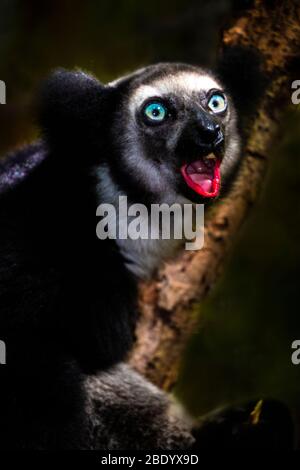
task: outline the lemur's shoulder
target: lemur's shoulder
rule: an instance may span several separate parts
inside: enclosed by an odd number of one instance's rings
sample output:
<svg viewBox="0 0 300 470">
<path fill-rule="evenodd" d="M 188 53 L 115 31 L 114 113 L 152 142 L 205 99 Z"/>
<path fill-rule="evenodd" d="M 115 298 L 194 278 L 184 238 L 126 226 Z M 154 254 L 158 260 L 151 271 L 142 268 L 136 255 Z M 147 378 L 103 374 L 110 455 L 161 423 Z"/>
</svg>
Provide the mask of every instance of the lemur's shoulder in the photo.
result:
<svg viewBox="0 0 300 470">
<path fill-rule="evenodd" d="M 47 148 L 44 142 L 40 140 L 28 145 L 24 146 L 13 152 L 8 153 L 0 162 L 0 195 L 14 188 L 26 180 L 29 175 L 47 158 L 48 152 Z"/>
</svg>

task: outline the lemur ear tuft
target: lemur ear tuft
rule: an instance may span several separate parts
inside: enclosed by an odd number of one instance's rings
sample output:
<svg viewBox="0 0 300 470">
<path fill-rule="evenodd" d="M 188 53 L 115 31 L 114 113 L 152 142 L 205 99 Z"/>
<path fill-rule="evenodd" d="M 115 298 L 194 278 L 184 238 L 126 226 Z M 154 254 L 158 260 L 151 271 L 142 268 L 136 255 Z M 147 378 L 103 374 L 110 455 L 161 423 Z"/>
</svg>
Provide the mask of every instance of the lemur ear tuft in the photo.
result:
<svg viewBox="0 0 300 470">
<path fill-rule="evenodd" d="M 81 71 L 68 71 L 61 69 L 51 74 L 43 83 L 38 94 L 37 107 L 39 122 L 46 138 L 52 141 L 61 143 L 61 139 L 67 141 L 69 137 L 73 140 L 79 139 L 81 135 L 85 135 L 86 139 L 94 127 L 101 119 L 106 100 L 109 94 L 110 87 L 104 86 L 94 77 Z"/>
<path fill-rule="evenodd" d="M 227 45 L 224 49 L 217 65 L 217 73 L 221 80 L 225 85 L 233 99 L 241 120 L 251 117 L 257 108 L 259 102 L 265 91 L 267 84 L 267 78 L 263 71 L 261 61 L 257 52 L 253 49 L 240 46 L 228 47 Z"/>
</svg>

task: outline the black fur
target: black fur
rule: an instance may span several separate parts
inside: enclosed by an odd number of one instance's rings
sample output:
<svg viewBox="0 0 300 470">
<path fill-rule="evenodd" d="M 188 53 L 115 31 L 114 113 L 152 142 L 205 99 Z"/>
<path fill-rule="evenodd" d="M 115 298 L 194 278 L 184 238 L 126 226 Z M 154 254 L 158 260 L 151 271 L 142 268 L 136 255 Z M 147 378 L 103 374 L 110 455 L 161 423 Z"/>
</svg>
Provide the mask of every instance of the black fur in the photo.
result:
<svg viewBox="0 0 300 470">
<path fill-rule="evenodd" d="M 232 98 L 238 112 L 239 119 L 238 123 L 240 132 L 243 132 L 246 122 L 253 117 L 261 99 L 264 95 L 268 84 L 268 78 L 264 72 L 262 67 L 261 60 L 256 50 L 240 46 L 226 46 L 221 55 L 216 68 L 216 72 L 221 78 Z"/>
<path fill-rule="evenodd" d="M 100 243 L 96 238 L 96 199 L 94 177 L 91 173 L 92 164 L 104 143 L 98 137 L 102 100 L 106 98 L 101 85 L 89 77 L 79 76 L 75 73 L 66 74 L 58 73 L 44 86 L 41 117 L 47 143 L 43 142 L 28 147 L 8 157 L 1 167 L 0 184 L 1 197 L 0 206 L 0 279 L 1 322 L 0 335 L 7 345 L 7 366 L 1 368 L 0 403 L 1 429 L 6 435 L 0 441 L 0 446 L 7 441 L 13 426 L 13 447 L 26 447 L 25 442 L 35 442 L 35 436 L 42 433 L 38 423 L 52 430 L 59 447 L 61 434 L 65 434 L 70 415 L 74 415 L 81 410 L 81 374 L 108 367 L 124 357 L 132 342 L 135 313 L 135 282 L 125 270 L 115 245 L 109 240 Z M 57 446 L 50 438 L 49 446 Z M 64 446 L 68 445 L 68 439 L 64 437 Z M 21 428 L 26 423 L 26 429 Z"/>
</svg>

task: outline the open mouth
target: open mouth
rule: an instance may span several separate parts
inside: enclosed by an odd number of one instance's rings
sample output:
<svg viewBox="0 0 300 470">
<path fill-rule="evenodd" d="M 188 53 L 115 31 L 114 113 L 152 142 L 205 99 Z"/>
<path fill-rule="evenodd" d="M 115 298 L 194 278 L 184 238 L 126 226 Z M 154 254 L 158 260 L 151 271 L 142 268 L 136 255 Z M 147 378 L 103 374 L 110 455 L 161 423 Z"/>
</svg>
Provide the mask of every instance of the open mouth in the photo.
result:
<svg viewBox="0 0 300 470">
<path fill-rule="evenodd" d="M 221 181 L 220 174 L 220 169 L 221 159 L 213 153 L 211 153 L 189 164 L 186 164 L 181 167 L 181 172 L 188 186 L 200 195 L 206 198 L 211 198 L 215 197 L 219 194 Z"/>
</svg>

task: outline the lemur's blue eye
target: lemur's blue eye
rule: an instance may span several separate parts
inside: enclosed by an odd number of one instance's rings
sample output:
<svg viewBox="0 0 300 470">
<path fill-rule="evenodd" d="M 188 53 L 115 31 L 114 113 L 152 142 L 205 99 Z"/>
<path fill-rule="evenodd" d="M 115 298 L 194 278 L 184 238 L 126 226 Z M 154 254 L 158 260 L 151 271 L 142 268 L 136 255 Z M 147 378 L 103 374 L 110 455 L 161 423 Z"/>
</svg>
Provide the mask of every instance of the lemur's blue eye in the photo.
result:
<svg viewBox="0 0 300 470">
<path fill-rule="evenodd" d="M 157 123 L 161 122 L 166 118 L 167 114 L 167 110 L 165 106 L 161 103 L 157 102 L 154 102 L 150 103 L 145 107 L 144 112 L 145 116 L 152 121 Z"/>
<path fill-rule="evenodd" d="M 212 94 L 208 102 L 208 105 L 209 109 L 215 113 L 220 113 L 225 111 L 227 107 L 227 101 L 224 95 L 223 95 L 219 93 L 215 93 L 213 94 Z"/>
</svg>

